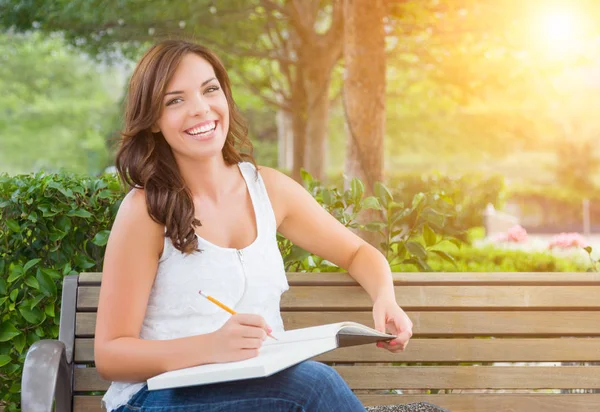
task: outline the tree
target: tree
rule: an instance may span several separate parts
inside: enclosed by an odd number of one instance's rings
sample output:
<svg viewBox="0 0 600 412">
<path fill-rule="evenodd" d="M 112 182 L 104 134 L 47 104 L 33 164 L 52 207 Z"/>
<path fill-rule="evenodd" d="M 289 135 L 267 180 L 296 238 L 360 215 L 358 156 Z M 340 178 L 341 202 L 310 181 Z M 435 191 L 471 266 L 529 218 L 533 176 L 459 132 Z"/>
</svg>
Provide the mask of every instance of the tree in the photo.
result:
<svg viewBox="0 0 600 412">
<path fill-rule="evenodd" d="M 108 164 L 104 135 L 108 130 L 110 120 L 118 110 L 118 87 L 114 86 L 115 71 L 98 67 L 67 48 L 61 36 L 55 35 L 46 38 L 39 33 L 18 34 L 6 33 L 0 35 L 0 108 L 0 172 L 25 173 L 40 170 L 56 171 L 62 165 L 74 172 L 93 174 L 101 172 Z"/>
<path fill-rule="evenodd" d="M 5 0 L 0 15 L 0 25 L 28 31 L 33 26 L 45 32 L 61 31 L 70 42 L 96 56 L 109 57 L 114 53 L 136 58 L 147 44 L 168 37 L 191 37 L 216 50 L 235 73 L 234 77 L 243 82 L 247 89 L 260 95 L 268 105 L 289 113 L 292 118 L 294 137 L 294 156 L 293 174 L 298 180 L 302 166 L 321 179 L 324 175 L 325 151 L 329 102 L 328 95 L 331 71 L 341 54 L 341 41 L 342 24 L 341 0 L 322 1 L 276 0 L 222 0 L 217 3 L 211 0 L 173 0 L 167 5 L 158 0 L 141 3 L 131 0 L 65 0 L 53 2 L 34 0 L 24 3 L 17 0 Z"/>
<path fill-rule="evenodd" d="M 386 72 L 384 18 L 386 14 L 386 8 L 383 0 L 375 0 L 368 2 L 356 0 L 345 0 L 344 13 L 345 20 L 344 41 L 345 75 L 343 87 L 343 102 L 348 133 L 348 152 L 346 160 L 346 173 L 349 178 L 358 177 L 367 184 L 367 194 L 373 194 L 374 182 L 383 182 L 383 149 L 385 125 L 385 86 Z"/>
</svg>

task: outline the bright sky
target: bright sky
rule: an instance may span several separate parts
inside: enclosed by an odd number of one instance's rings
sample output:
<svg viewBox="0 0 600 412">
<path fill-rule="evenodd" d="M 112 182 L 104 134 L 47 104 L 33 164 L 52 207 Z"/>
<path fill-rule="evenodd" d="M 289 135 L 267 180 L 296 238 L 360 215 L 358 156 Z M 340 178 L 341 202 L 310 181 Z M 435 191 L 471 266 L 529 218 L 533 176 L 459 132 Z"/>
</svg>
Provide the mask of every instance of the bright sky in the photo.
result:
<svg viewBox="0 0 600 412">
<path fill-rule="evenodd" d="M 586 27 L 589 23 L 587 16 L 573 4 L 566 3 L 560 6 L 550 6 L 546 9 L 541 9 L 537 16 L 536 23 L 533 27 L 535 32 L 534 36 L 542 49 L 551 57 L 562 59 L 572 57 L 584 48 Z"/>
</svg>

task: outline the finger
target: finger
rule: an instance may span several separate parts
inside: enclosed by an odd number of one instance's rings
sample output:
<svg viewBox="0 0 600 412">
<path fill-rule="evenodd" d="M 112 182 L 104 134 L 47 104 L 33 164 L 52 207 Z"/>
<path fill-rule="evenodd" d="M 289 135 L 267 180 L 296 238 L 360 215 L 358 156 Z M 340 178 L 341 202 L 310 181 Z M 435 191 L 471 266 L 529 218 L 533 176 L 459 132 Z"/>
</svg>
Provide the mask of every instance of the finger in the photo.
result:
<svg viewBox="0 0 600 412">
<path fill-rule="evenodd" d="M 262 347 L 263 343 L 263 339 L 257 338 L 243 338 L 245 339 L 241 339 L 240 349 L 258 349 Z"/>
<path fill-rule="evenodd" d="M 239 314 L 235 315 L 237 318 L 239 323 L 245 325 L 250 326 L 259 327 L 263 329 L 270 329 L 266 323 L 265 319 L 261 315 L 251 314 L 244 313 L 246 314 Z"/>
<path fill-rule="evenodd" d="M 375 329 L 380 332 L 385 332 L 386 330 L 386 322 L 385 315 L 386 314 L 382 313 L 377 312 L 379 313 L 373 313 L 374 323 Z"/>
<path fill-rule="evenodd" d="M 407 342 L 399 342 L 395 340 L 394 341 L 386 342 L 380 342 L 376 345 L 380 348 L 382 348 L 394 353 L 399 352 L 401 352 L 405 350 L 407 345 Z"/>
<path fill-rule="evenodd" d="M 245 338 L 253 338 L 258 339 L 265 340 L 267 336 L 267 333 L 263 328 L 251 326 L 243 326 L 242 333 L 242 337 Z"/>
<path fill-rule="evenodd" d="M 259 355 L 259 350 L 255 348 L 251 349 L 243 349 L 239 351 L 238 350 L 231 360 L 234 361 L 239 361 L 247 359 L 253 358 Z"/>
</svg>

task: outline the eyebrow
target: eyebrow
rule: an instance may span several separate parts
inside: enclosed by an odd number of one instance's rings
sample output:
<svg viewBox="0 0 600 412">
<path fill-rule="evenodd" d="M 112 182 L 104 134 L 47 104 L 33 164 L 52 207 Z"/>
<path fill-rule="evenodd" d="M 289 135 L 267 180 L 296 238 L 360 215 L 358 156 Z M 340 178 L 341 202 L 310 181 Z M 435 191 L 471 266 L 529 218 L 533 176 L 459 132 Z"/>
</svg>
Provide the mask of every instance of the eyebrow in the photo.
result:
<svg viewBox="0 0 600 412">
<path fill-rule="evenodd" d="M 169 95 L 178 94 L 182 94 L 185 92 L 181 91 L 173 91 L 165 93 L 165 96 Z M 205 81 L 201 84 L 201 87 L 205 86 L 205 85 L 214 80 L 216 80 L 216 76 Z"/>
</svg>

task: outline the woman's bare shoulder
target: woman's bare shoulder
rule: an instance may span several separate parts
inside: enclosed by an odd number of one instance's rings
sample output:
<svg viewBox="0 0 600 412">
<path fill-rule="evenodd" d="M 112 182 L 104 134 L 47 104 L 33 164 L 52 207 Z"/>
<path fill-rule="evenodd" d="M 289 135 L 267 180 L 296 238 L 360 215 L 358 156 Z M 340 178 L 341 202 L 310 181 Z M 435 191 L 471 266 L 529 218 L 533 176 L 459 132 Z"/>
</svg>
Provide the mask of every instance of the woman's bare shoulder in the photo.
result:
<svg viewBox="0 0 600 412">
<path fill-rule="evenodd" d="M 126 245 L 132 242 L 144 245 L 152 251 L 157 251 L 161 254 L 164 237 L 164 226 L 158 223 L 152 219 L 149 213 L 144 189 L 134 188 L 125 196 L 120 206 L 114 223 L 111 232 L 111 237 L 118 237 L 118 243 Z"/>
</svg>

